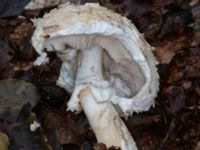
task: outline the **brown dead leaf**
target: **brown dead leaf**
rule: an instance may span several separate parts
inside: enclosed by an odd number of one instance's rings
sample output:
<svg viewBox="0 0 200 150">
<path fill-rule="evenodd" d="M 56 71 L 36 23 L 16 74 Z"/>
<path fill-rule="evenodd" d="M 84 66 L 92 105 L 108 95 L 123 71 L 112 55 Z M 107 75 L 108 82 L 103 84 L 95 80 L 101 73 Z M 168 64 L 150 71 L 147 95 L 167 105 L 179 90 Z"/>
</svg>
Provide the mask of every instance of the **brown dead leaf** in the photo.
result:
<svg viewBox="0 0 200 150">
<path fill-rule="evenodd" d="M 170 4 L 171 3 L 175 3 L 175 0 L 155 0 L 154 3 L 155 3 L 155 7 L 158 7 L 164 9 L 165 6 Z"/>
<path fill-rule="evenodd" d="M 183 71 L 182 73 L 179 69 L 178 71 L 178 68 L 173 68 L 173 70 L 171 70 L 170 75 L 168 81 L 168 83 L 174 83 L 180 81 L 183 77 Z"/>
<path fill-rule="evenodd" d="M 198 142 L 195 148 L 195 150 L 200 150 L 200 142 Z"/>
<path fill-rule="evenodd" d="M 19 24 L 20 25 L 17 25 L 14 32 L 12 33 L 10 33 L 10 40 L 12 47 L 14 50 L 14 57 L 18 59 L 20 60 L 18 61 L 27 60 L 25 61 L 30 61 L 31 58 L 33 58 L 35 53 L 33 49 L 32 50 L 31 42 L 31 38 L 33 30 L 33 25 L 32 23 L 22 19 Z"/>
<path fill-rule="evenodd" d="M 169 103 L 170 107 L 172 111 L 172 112 L 176 113 L 183 109 L 186 106 L 185 97 L 186 99 L 183 87 L 179 86 L 180 87 L 176 86 L 171 86 L 169 87 L 165 90 L 165 94 L 166 98 Z"/>
<path fill-rule="evenodd" d="M 200 32 L 196 31 L 194 34 L 193 41 L 191 43 L 191 47 L 194 47 L 199 45 L 200 43 Z"/>
<path fill-rule="evenodd" d="M 155 47 L 155 53 L 156 57 L 161 64 L 169 64 L 173 58 L 176 54 L 177 53 L 182 50 L 186 47 L 186 37 L 182 36 L 183 37 L 178 37 L 171 40 L 166 41 L 161 44 L 162 45 L 156 46 Z"/>
<path fill-rule="evenodd" d="M 66 106 L 64 103 L 61 108 L 57 111 L 51 109 L 47 106 L 41 106 L 40 110 L 38 110 L 38 114 L 40 115 L 40 120 L 43 126 L 44 131 L 54 149 L 56 149 L 55 147 L 63 146 L 63 148 L 67 147 L 66 149 L 70 147 L 71 147 L 70 144 L 79 146 L 87 140 L 95 141 L 95 138 L 93 132 L 89 129 L 89 125 L 87 119 L 83 115 L 83 114 L 76 115 L 72 114 L 74 113 L 66 112 Z"/>
<path fill-rule="evenodd" d="M 65 116 L 61 116 L 60 114 L 56 113 L 48 113 L 45 119 L 45 125 L 44 123 L 45 128 L 49 130 L 49 129 L 53 129 L 56 133 L 58 137 L 60 145 L 61 144 L 67 144 L 72 143 L 76 144 L 80 143 L 83 139 L 84 135 L 84 130 L 79 127 L 71 118 L 69 118 L 70 116 L 66 114 Z"/>
<path fill-rule="evenodd" d="M 192 21 L 192 15 L 190 10 L 186 9 L 177 3 L 172 3 L 165 6 L 165 7 L 167 11 L 162 17 L 162 27 L 158 36 L 160 40 L 166 37 L 171 35 L 172 36 L 176 34 L 184 33 L 186 30 L 188 26 Z"/>
<path fill-rule="evenodd" d="M 200 95 L 200 86 L 198 87 L 196 87 L 195 90 L 199 97 Z"/>
<path fill-rule="evenodd" d="M 191 0 L 189 4 L 191 6 L 192 6 L 196 5 L 199 1 L 200 0 Z"/>
<path fill-rule="evenodd" d="M 107 150 L 105 145 L 101 143 L 96 144 L 94 146 L 94 150 Z"/>
<path fill-rule="evenodd" d="M 189 52 L 188 57 L 186 60 L 187 60 L 187 64 L 184 69 L 184 71 L 185 77 L 190 78 L 200 78 L 200 47 L 193 47 L 195 48 L 190 48 L 190 52 L 189 50 L 190 54 Z"/>
<path fill-rule="evenodd" d="M 125 0 L 124 3 L 125 8 L 126 6 L 126 11 L 130 13 L 130 14 L 134 16 L 134 18 L 138 18 L 148 13 L 152 9 L 153 5 L 152 1 L 151 0 L 147 1 L 143 0 L 138 1 L 136 0 Z"/>
<path fill-rule="evenodd" d="M 195 65 L 194 66 L 190 65 L 188 67 L 187 65 L 185 69 L 186 77 L 191 78 L 200 78 L 200 67 Z"/>
<path fill-rule="evenodd" d="M 10 65 L 12 66 L 14 71 L 16 72 L 17 71 L 27 71 L 33 67 L 33 63 L 31 62 L 26 63 L 22 63 L 16 62 L 18 63 L 12 64 Z"/>
<path fill-rule="evenodd" d="M 9 137 L 4 133 L 0 131 L 0 149 L 3 150 L 8 150 L 9 141 Z"/>
<path fill-rule="evenodd" d="M 193 17 L 194 21 L 191 25 L 192 28 L 193 26 L 194 31 L 194 35 L 193 40 L 191 44 L 192 47 L 197 46 L 200 44 L 200 30 L 199 32 L 200 28 L 199 30 L 200 26 L 200 4 L 196 4 L 191 10 Z"/>
<path fill-rule="evenodd" d="M 29 103 L 35 106 L 37 102 L 40 97 L 36 88 L 30 83 L 26 82 L 22 80 L 10 79 L 6 79 L 4 80 L 0 80 L 0 118 L 15 119 L 19 112 L 19 111 L 23 105 Z"/>
<path fill-rule="evenodd" d="M 168 44 L 169 47 L 157 47 L 155 51 L 156 57 L 161 64 L 169 64 L 175 55 L 176 53 L 170 50 L 170 49 L 172 45 L 171 42 L 169 46 Z"/>
<path fill-rule="evenodd" d="M 9 45 L 7 33 L 4 33 L 4 31 L 0 31 L 0 79 L 2 79 L 6 77 L 11 77 L 13 74 L 14 73 L 12 68 L 10 62 L 12 58 L 12 54 L 13 52 Z M 5 30 L 4 28 L 3 30 Z"/>
<path fill-rule="evenodd" d="M 195 6 L 194 6 L 191 11 L 193 16 L 193 18 L 196 23 L 200 23 L 200 4 L 199 4 Z"/>
<path fill-rule="evenodd" d="M 183 81 L 182 84 L 183 88 L 186 90 L 190 89 L 192 85 L 192 82 L 190 81 Z"/>
</svg>

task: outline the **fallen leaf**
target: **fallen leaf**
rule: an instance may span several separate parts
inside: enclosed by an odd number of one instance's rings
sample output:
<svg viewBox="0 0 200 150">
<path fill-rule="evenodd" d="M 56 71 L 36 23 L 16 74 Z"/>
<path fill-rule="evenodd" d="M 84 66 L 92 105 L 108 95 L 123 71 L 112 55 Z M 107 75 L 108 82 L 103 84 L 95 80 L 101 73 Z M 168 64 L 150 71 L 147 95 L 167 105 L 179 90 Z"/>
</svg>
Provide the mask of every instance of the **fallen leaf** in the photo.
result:
<svg viewBox="0 0 200 150">
<path fill-rule="evenodd" d="M 188 66 L 187 65 L 184 71 L 187 78 L 200 78 L 200 67 L 199 67 L 195 65 L 193 66 L 191 65 Z"/>
<path fill-rule="evenodd" d="M 48 144 L 44 134 L 43 133 L 40 129 L 39 129 L 34 132 L 30 130 L 30 124 L 26 123 L 22 123 L 21 125 L 12 129 L 9 135 L 9 137 L 11 140 L 9 147 L 9 150 L 17 150 L 21 149 L 32 150 L 52 150 L 51 146 L 49 145 Z"/>
<path fill-rule="evenodd" d="M 14 73 L 14 72 L 11 66 L 10 62 L 12 58 L 12 55 L 11 55 L 13 52 L 11 48 L 8 43 L 9 43 L 8 41 L 8 37 L 7 33 L 3 32 L 5 31 L 0 31 L 0 79 L 7 77 L 11 77 Z"/>
<path fill-rule="evenodd" d="M 135 18 L 139 18 L 147 14 L 148 13 L 149 13 L 153 6 L 153 1 L 151 0 L 147 1 L 143 0 L 137 1 L 139 0 L 125 0 L 123 3 L 126 8 L 126 11 Z"/>
<path fill-rule="evenodd" d="M 200 142 L 198 142 L 195 148 L 195 150 L 200 150 Z"/>
<path fill-rule="evenodd" d="M 196 5 L 199 1 L 200 0 L 191 0 L 189 4 L 191 6 L 192 6 Z"/>
<path fill-rule="evenodd" d="M 194 6 L 191 10 L 193 18 L 196 23 L 200 23 L 200 5 L 195 5 L 197 6 Z"/>
<path fill-rule="evenodd" d="M 180 86 L 181 87 L 171 86 L 166 90 L 167 101 L 169 102 L 170 106 L 171 109 L 173 113 L 176 113 L 183 109 L 186 105 L 185 99 L 186 97 L 184 91 L 184 89 Z"/>
<path fill-rule="evenodd" d="M 185 90 L 187 90 L 191 88 L 192 84 L 192 82 L 190 81 L 183 81 L 182 85 Z"/>
<path fill-rule="evenodd" d="M 170 76 L 168 78 L 168 83 L 175 83 L 179 81 L 181 81 L 181 79 L 182 79 L 184 74 L 183 73 L 180 69 L 176 67 L 172 67 L 170 70 Z"/>
<path fill-rule="evenodd" d="M 83 113 L 76 115 L 72 113 L 68 112 L 66 112 L 66 104 L 61 105 L 63 106 L 58 110 L 53 109 L 55 108 L 50 107 L 49 108 L 47 104 L 39 104 L 40 107 L 38 108 L 37 113 L 39 117 L 44 130 L 45 134 L 48 138 L 49 142 L 53 147 L 53 149 L 58 149 L 62 147 L 67 149 L 81 147 L 81 144 L 87 141 L 88 140 L 92 141 L 96 141 L 96 140 L 92 131 L 89 127 L 88 121 L 87 120 Z"/>
<path fill-rule="evenodd" d="M 10 17 L 12 16 L 16 16 L 20 14 L 24 11 L 24 7 L 27 5 L 30 0 L 1 0 L 0 14 L 0 18 Z"/>
<path fill-rule="evenodd" d="M 161 16 L 159 10 L 153 10 L 154 4 L 153 5 L 153 0 L 146 1 L 144 0 L 125 0 L 121 3 L 123 4 L 122 10 L 127 17 L 136 25 L 140 32 L 144 33 L 145 37 L 149 39 L 150 38 L 152 38 L 155 33 L 159 31 L 160 27 L 160 22 Z"/>
<path fill-rule="evenodd" d="M 4 80 L 0 80 L 0 118 L 13 119 L 15 119 L 23 105 L 29 103 L 33 106 L 35 106 L 37 102 L 40 97 L 37 91 L 36 87 L 35 87 L 30 83 L 26 82 L 22 80 L 10 79 L 6 79 Z"/>
<path fill-rule="evenodd" d="M 193 47 L 195 48 L 190 48 L 190 49 L 189 53 L 190 52 L 188 55 L 187 64 L 184 69 L 184 71 L 185 77 L 190 78 L 199 78 L 200 76 L 200 47 Z"/>
<path fill-rule="evenodd" d="M 20 64 L 26 66 L 27 62 L 28 61 L 33 60 L 35 52 L 33 48 L 32 47 L 31 42 L 31 38 L 34 28 L 32 23 L 24 19 L 21 19 L 15 28 L 14 32 L 12 32 L 9 34 L 10 42 L 11 45 L 14 53 L 13 55 L 14 55 L 13 59 L 22 62 L 24 61 L 24 64 Z M 14 66 L 16 65 L 14 61 L 13 67 Z"/>
<path fill-rule="evenodd" d="M 192 22 L 192 15 L 190 11 L 191 10 L 184 9 L 179 5 L 176 4 L 178 3 L 172 3 L 168 5 L 166 5 L 166 9 L 169 11 L 167 13 L 163 15 L 162 27 L 161 30 L 159 34 L 159 38 L 162 39 L 166 36 L 172 34 L 174 35 L 174 33 L 182 33 L 186 30 L 184 29 L 187 28 L 188 24 Z"/>
<path fill-rule="evenodd" d="M 168 49 L 168 46 L 167 48 L 165 47 L 157 47 L 155 52 L 156 56 L 156 57 L 161 64 L 169 64 L 175 55 L 176 53 L 172 51 L 171 51 L 170 47 L 173 45 L 171 43 Z"/>
<path fill-rule="evenodd" d="M 9 140 L 8 136 L 2 132 L 0 132 L 0 149 L 3 150 L 8 150 Z"/>
<path fill-rule="evenodd" d="M 76 124 L 73 120 L 70 120 L 69 115 L 66 114 L 66 116 L 62 116 L 58 114 L 54 113 L 48 113 L 48 114 L 45 119 L 45 125 L 44 123 L 45 129 L 50 130 L 54 130 L 58 136 L 59 142 L 61 145 L 73 143 L 73 144 L 77 144 L 81 142 L 83 139 L 84 135 L 83 128 L 82 128 Z"/>
<path fill-rule="evenodd" d="M 75 144 L 64 144 L 66 145 L 62 145 L 62 149 L 65 150 L 91 150 L 89 149 L 81 149 L 81 147 L 79 145 Z M 59 148 L 58 150 L 60 150 Z"/>
<path fill-rule="evenodd" d="M 164 42 L 161 44 L 157 46 L 155 46 L 155 53 L 156 57 L 161 64 L 169 64 L 173 58 L 176 54 L 177 53 L 185 48 L 187 43 L 186 40 L 187 39 L 183 36 L 179 37 L 175 39 L 172 39 Z"/>
<path fill-rule="evenodd" d="M 195 90 L 198 95 L 199 97 L 200 95 L 200 87 L 196 87 Z"/>
<path fill-rule="evenodd" d="M 14 128 L 20 125 L 20 123 L 15 121 L 9 121 L 5 118 L 6 119 L 0 119 L 0 131 L 8 135 L 9 135 L 9 134 L 13 128 Z"/>
<path fill-rule="evenodd" d="M 193 41 L 191 43 L 191 47 L 194 47 L 199 45 L 200 43 L 200 32 L 197 32 L 197 30 L 194 34 Z"/>
<path fill-rule="evenodd" d="M 105 145 L 101 143 L 96 144 L 94 146 L 94 150 L 107 150 Z"/>
<path fill-rule="evenodd" d="M 63 89 L 57 86 L 53 85 L 40 85 L 39 88 L 39 92 L 41 96 L 41 100 L 40 102 L 55 109 L 57 109 L 61 107 L 64 103 L 64 101 L 67 97 L 66 91 Z"/>
<path fill-rule="evenodd" d="M 194 21 L 193 25 L 196 25 L 191 27 L 194 29 L 194 37 L 192 43 L 191 41 L 191 46 L 194 47 L 199 45 L 200 43 L 200 5 L 195 6 L 197 5 L 195 5 L 192 9 L 191 11 L 193 16 Z"/>
<path fill-rule="evenodd" d="M 129 120 L 125 122 L 127 126 L 130 129 L 134 130 L 134 127 L 142 126 L 147 125 L 153 124 L 154 123 L 158 123 L 160 121 L 160 117 L 162 117 L 158 115 L 152 116 L 154 115 L 150 116 L 145 115 L 147 116 L 143 115 L 145 114 L 141 114 L 139 115 L 135 115 L 129 118 Z"/>
<path fill-rule="evenodd" d="M 19 116 L 18 114 L 18 119 L 14 121 L 9 121 L 5 119 L 0 119 L 0 131 L 7 135 L 9 139 L 9 150 L 17 150 L 21 149 L 32 150 L 52 150 L 51 146 L 49 145 L 45 135 L 44 134 L 42 129 L 39 125 L 36 129 L 37 130 L 31 130 L 31 125 L 36 122 L 38 122 L 37 116 L 30 110 L 32 110 L 30 104 L 26 105 L 24 105 L 20 111 Z M 0 147 L 1 145 L 1 139 L 0 140 Z M 2 150 L 1 147 L 0 148 Z"/>
</svg>

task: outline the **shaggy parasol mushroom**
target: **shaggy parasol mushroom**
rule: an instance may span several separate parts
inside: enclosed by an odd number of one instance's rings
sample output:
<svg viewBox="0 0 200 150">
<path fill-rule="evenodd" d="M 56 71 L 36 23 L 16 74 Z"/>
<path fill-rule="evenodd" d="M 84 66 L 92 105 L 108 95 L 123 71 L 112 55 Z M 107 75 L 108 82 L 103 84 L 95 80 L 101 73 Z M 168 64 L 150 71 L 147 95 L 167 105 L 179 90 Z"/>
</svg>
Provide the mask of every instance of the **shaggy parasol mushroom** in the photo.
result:
<svg viewBox="0 0 200 150">
<path fill-rule="evenodd" d="M 123 150 L 133 150 L 137 148 L 128 130 L 119 116 L 127 117 L 134 112 L 146 111 L 150 108 L 157 93 L 159 84 L 157 71 L 155 66 L 156 62 L 152 52 L 152 48 L 144 39 L 133 24 L 126 18 L 107 9 L 96 4 L 87 3 L 83 6 L 77 6 L 70 4 L 65 4 L 47 14 L 42 18 L 34 21 L 36 29 L 32 38 L 32 44 L 40 56 L 34 63 L 38 65 L 48 62 L 47 55 L 44 50 L 56 52 L 58 57 L 62 60 L 62 64 L 59 78 L 57 84 L 73 94 L 72 95 L 67 105 L 69 110 L 79 112 L 83 109 L 97 138 L 98 142 L 105 143 L 107 147 L 114 146 L 119 147 Z"/>
</svg>

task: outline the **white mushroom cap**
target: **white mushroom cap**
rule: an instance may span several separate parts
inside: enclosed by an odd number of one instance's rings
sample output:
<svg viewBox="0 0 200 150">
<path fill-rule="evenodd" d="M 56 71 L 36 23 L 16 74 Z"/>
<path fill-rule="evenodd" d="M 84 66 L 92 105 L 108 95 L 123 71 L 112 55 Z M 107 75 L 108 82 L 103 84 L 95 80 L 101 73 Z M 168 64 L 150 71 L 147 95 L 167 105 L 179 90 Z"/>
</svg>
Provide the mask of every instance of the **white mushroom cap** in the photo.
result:
<svg viewBox="0 0 200 150">
<path fill-rule="evenodd" d="M 75 71 L 77 59 L 77 49 L 88 48 L 97 44 L 99 46 L 106 50 L 104 64 L 113 62 L 115 63 L 106 68 L 114 72 L 109 74 L 104 70 L 105 76 L 109 77 L 110 82 L 115 81 L 114 85 L 119 85 L 119 90 L 115 86 L 115 93 L 110 95 L 105 99 L 112 101 L 112 103 L 117 105 L 126 116 L 130 115 L 133 112 L 147 111 L 153 103 L 153 101 L 157 94 L 159 83 L 159 78 L 156 67 L 157 63 L 152 52 L 153 48 L 145 41 L 143 37 L 132 23 L 126 18 L 97 4 L 88 3 L 83 6 L 78 6 L 66 4 L 60 6 L 59 9 L 55 9 L 46 15 L 41 19 L 34 20 L 36 29 L 32 38 L 32 42 L 34 47 L 40 56 L 35 62 L 35 65 L 39 65 L 48 61 L 46 53 L 44 51 L 44 47 L 49 51 L 56 50 L 58 55 L 63 54 L 59 57 L 65 62 L 61 69 L 61 73 L 57 83 L 70 92 L 72 92 L 75 84 L 74 80 L 75 78 Z M 100 101 L 108 94 L 109 88 L 102 89 L 102 95 L 96 95 Z M 75 111 L 80 111 L 80 107 L 76 105 Z M 124 84 L 135 83 L 133 87 Z M 121 65 L 121 70 L 116 67 L 117 64 Z M 115 66 L 116 69 L 110 69 L 111 66 Z M 122 77 L 123 73 L 126 77 Z M 95 94 L 95 87 L 93 91 Z"/>
</svg>

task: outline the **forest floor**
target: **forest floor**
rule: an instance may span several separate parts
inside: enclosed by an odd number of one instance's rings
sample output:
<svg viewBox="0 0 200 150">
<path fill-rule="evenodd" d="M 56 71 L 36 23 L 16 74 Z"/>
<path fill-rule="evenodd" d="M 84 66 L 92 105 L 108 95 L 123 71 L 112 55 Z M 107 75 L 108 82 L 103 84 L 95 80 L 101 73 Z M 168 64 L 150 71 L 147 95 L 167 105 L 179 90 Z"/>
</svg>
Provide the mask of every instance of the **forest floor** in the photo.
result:
<svg viewBox="0 0 200 150">
<path fill-rule="evenodd" d="M 155 101 L 155 107 L 146 112 L 135 114 L 124 121 L 135 140 L 140 150 L 200 150 L 200 4 L 198 0 L 122 0 L 90 0 L 90 2 L 98 2 L 103 6 L 107 7 L 129 18 L 136 26 L 146 39 L 155 49 L 154 53 L 159 63 L 157 67 L 160 77 L 160 90 Z M 8 136 L 10 142 L 9 149 L 13 150 L 17 150 L 21 148 L 27 150 L 50 149 L 51 146 L 55 150 L 93 150 L 91 149 L 104 150 L 107 148 L 102 144 L 98 144 L 85 116 L 83 113 L 76 115 L 70 112 L 66 112 L 66 104 L 70 95 L 60 88 L 56 86 L 56 79 L 58 79 L 61 62 L 54 53 L 50 54 L 50 63 L 42 66 L 33 66 L 33 61 L 36 59 L 37 55 L 31 44 L 31 37 L 34 30 L 32 19 L 42 16 L 57 6 L 35 10 L 25 10 L 19 16 L 3 17 L 0 21 L 0 89 L 6 85 L 7 89 L 13 92 L 19 91 L 12 88 L 16 83 L 21 85 L 14 86 L 17 88 L 27 84 L 19 81 L 23 80 L 29 83 L 39 91 L 39 101 L 36 106 L 32 102 L 33 109 L 30 104 L 24 105 L 22 109 L 22 101 L 27 101 L 38 95 L 29 95 L 20 97 L 18 92 L 13 94 L 18 96 L 18 101 L 13 105 L 12 98 L 7 98 L 11 100 L 10 107 L 10 116 L 1 108 L 6 102 L 1 99 L 3 96 L 7 97 L 11 94 L 0 92 L 0 130 Z M 27 125 L 31 118 L 37 118 L 41 124 L 41 130 L 34 134 L 28 130 Z M 81 0 L 82 4 L 89 0 Z M 20 107 L 15 112 L 15 107 Z M 7 80 L 13 78 L 17 80 Z M 48 138 L 47 142 L 44 137 Z"/>
</svg>

